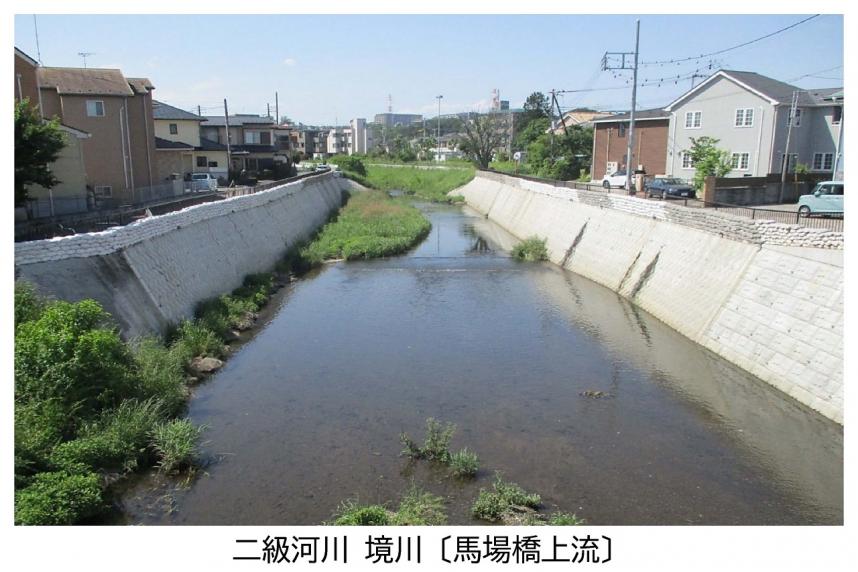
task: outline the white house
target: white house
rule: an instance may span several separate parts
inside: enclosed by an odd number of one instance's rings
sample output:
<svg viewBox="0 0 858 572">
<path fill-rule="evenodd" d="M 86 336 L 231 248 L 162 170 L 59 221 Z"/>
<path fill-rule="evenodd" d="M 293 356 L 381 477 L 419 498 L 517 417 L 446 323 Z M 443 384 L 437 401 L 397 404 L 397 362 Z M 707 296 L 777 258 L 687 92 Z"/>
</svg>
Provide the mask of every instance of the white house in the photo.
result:
<svg viewBox="0 0 858 572">
<path fill-rule="evenodd" d="M 719 139 L 718 147 L 729 151 L 732 159 L 731 177 L 764 176 L 770 173 L 780 173 L 784 154 L 789 153 L 789 172 L 799 163 L 807 164 L 811 171 L 820 173 L 842 171 L 842 142 L 843 88 L 807 90 L 752 72 L 720 70 L 667 106 L 665 110 L 670 113 L 665 173 L 686 179 L 693 176 L 694 168 L 690 157 L 686 152 L 692 146 L 691 139 L 706 136 Z M 794 93 L 797 94 L 797 109 L 789 139 L 789 150 L 785 149 L 789 127 L 789 117 Z"/>
</svg>

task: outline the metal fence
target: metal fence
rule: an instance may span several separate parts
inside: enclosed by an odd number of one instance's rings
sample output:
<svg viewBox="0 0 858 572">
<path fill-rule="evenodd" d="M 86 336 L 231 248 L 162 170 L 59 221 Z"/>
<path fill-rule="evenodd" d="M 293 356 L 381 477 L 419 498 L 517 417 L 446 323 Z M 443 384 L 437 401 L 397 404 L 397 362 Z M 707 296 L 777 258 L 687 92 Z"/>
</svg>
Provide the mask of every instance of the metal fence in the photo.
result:
<svg viewBox="0 0 858 572">
<path fill-rule="evenodd" d="M 799 212 L 792 211 L 760 208 L 717 203 L 701 203 L 706 208 L 711 208 L 717 211 L 758 220 L 770 220 L 781 223 L 797 225 L 809 228 L 821 229 L 839 232 L 843 232 L 844 219 L 842 215 L 802 216 Z"/>
</svg>

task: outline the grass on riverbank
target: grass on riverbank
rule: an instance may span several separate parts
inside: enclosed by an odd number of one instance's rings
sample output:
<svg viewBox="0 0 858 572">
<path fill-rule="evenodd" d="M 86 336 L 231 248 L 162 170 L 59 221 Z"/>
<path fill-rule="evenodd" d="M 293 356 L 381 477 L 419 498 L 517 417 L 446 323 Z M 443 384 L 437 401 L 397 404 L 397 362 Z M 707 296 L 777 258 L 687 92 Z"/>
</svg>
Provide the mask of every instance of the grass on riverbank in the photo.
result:
<svg viewBox="0 0 858 572">
<path fill-rule="evenodd" d="M 466 184 L 474 177 L 475 171 L 472 166 L 459 167 L 446 169 L 422 169 L 415 166 L 384 166 L 368 164 L 366 168 L 366 175 L 359 175 L 345 170 L 347 176 L 367 187 L 386 191 L 393 190 L 400 190 L 409 195 L 432 202 L 456 203 L 462 201 L 460 197 L 448 197 L 447 193 Z"/>
<path fill-rule="evenodd" d="M 335 221 L 327 224 L 312 242 L 301 250 L 301 257 L 310 264 L 316 264 L 329 259 L 357 259 L 390 256 L 405 252 L 428 234 L 432 226 L 419 210 L 401 200 L 391 198 L 384 191 L 372 190 L 354 193 Z"/>
<path fill-rule="evenodd" d="M 177 343 L 168 348 L 152 338 L 128 343 L 122 341 L 110 315 L 95 301 L 85 300 L 76 303 L 43 300 L 28 284 L 18 283 L 15 288 L 16 323 L 15 332 L 15 522 L 19 524 L 74 524 L 96 516 L 107 508 L 106 495 L 108 476 L 124 474 L 163 460 L 163 450 L 154 446 L 153 431 L 180 413 L 187 394 L 183 358 Z"/>
</svg>

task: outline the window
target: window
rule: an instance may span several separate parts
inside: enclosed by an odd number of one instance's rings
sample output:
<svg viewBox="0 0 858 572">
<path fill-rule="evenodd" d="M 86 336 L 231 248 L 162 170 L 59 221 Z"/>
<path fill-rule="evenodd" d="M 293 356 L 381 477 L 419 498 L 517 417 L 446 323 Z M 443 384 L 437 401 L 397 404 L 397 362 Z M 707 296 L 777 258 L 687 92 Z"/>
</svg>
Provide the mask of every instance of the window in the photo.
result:
<svg viewBox="0 0 858 572">
<path fill-rule="evenodd" d="M 100 186 L 96 185 L 94 188 L 94 193 L 96 197 L 108 198 L 112 198 L 112 187 L 107 185 Z"/>
<path fill-rule="evenodd" d="M 217 168 L 218 166 L 218 162 L 216 161 L 210 161 L 209 160 L 208 165 L 210 168 Z"/>
<path fill-rule="evenodd" d="M 694 164 L 693 159 L 690 153 L 686 152 L 681 152 L 682 168 L 685 169 L 694 169 Z"/>
<path fill-rule="evenodd" d="M 173 123 L 169 123 L 169 134 L 174 135 L 178 134 L 178 128 L 177 124 Z"/>
<path fill-rule="evenodd" d="M 732 169 L 739 170 L 748 170 L 749 166 L 749 153 L 732 153 L 731 164 Z"/>
<path fill-rule="evenodd" d="M 741 108 L 736 110 L 734 127 L 752 127 L 754 118 L 754 110 L 751 108 Z"/>
<path fill-rule="evenodd" d="M 794 127 L 799 127 L 801 123 L 802 112 L 802 108 L 796 108 L 793 123 L 792 123 Z M 791 113 L 790 111 L 790 115 L 791 117 Z"/>
<path fill-rule="evenodd" d="M 835 106 L 833 109 L 832 124 L 837 125 L 841 123 L 842 118 L 842 114 L 843 108 L 840 106 Z"/>
<path fill-rule="evenodd" d="M 104 102 L 100 100 L 87 100 L 86 103 L 87 116 L 92 117 L 104 117 L 105 113 Z"/>
<path fill-rule="evenodd" d="M 196 159 L 196 166 L 199 167 L 206 167 L 208 164 L 207 157 L 205 156 L 197 156 Z"/>
<path fill-rule="evenodd" d="M 685 128 L 689 129 L 693 129 L 700 128 L 702 123 L 702 111 L 690 111 L 685 113 Z"/>
<path fill-rule="evenodd" d="M 244 134 L 245 144 L 260 144 L 260 132 L 246 131 Z"/>
<path fill-rule="evenodd" d="M 622 123 L 621 122 L 618 126 L 618 135 L 620 138 L 625 137 L 626 129 L 626 125 Z"/>
<path fill-rule="evenodd" d="M 812 169 L 818 171 L 828 171 L 832 169 L 833 165 L 833 153 L 814 153 L 813 160 Z"/>
</svg>

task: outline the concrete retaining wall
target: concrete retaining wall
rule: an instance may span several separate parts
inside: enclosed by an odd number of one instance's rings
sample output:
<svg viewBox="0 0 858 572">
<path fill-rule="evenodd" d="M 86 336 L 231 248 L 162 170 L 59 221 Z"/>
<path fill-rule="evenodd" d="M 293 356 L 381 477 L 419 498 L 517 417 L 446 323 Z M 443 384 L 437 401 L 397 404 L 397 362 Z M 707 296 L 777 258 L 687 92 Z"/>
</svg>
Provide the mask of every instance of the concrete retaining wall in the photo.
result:
<svg viewBox="0 0 858 572">
<path fill-rule="evenodd" d="M 839 233 L 756 220 L 626 196 L 563 188 L 493 173 L 479 173 L 470 183 L 453 192 L 464 196 L 468 204 L 520 238 L 535 235 L 546 238 L 551 261 L 617 291 L 680 332 L 830 418 L 843 423 L 843 235 Z"/>
<path fill-rule="evenodd" d="M 198 301 L 227 292 L 241 285 L 245 275 L 270 269 L 291 245 L 311 234 L 342 203 L 343 180 L 327 173 L 254 194 L 203 204 L 100 232 L 15 244 L 16 277 L 33 282 L 42 293 L 61 299 L 74 301 L 86 298 L 97 299 L 117 319 L 124 334 L 130 337 L 163 330 L 168 324 L 192 315 Z"/>
</svg>

